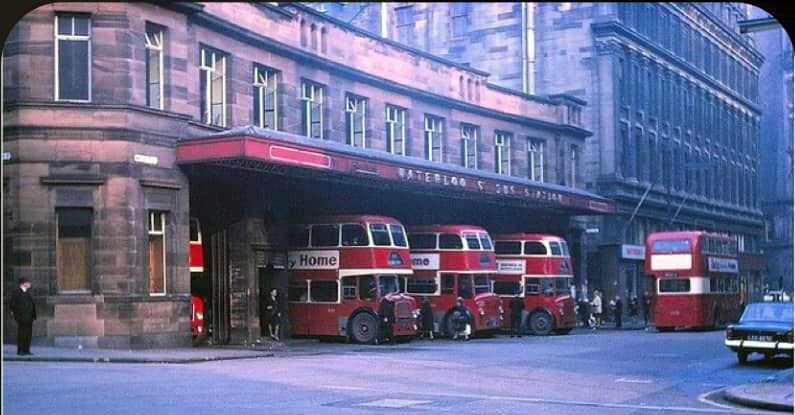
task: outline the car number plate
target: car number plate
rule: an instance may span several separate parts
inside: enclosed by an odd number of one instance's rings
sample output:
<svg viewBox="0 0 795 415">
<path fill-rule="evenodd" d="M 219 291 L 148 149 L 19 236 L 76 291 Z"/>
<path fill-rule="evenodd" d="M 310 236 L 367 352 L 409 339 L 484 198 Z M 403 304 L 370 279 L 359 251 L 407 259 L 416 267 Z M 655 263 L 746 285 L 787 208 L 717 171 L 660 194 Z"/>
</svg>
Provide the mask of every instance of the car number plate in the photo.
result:
<svg viewBox="0 0 795 415">
<path fill-rule="evenodd" d="M 766 335 L 749 335 L 746 340 L 759 341 L 772 341 L 772 336 Z"/>
</svg>

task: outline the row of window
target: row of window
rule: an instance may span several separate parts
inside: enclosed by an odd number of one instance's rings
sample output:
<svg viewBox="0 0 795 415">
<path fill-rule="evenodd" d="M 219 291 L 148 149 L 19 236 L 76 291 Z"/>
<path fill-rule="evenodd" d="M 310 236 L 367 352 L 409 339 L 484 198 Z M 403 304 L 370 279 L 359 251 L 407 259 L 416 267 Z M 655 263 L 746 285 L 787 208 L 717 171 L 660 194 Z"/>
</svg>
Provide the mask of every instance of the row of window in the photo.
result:
<svg viewBox="0 0 795 415">
<path fill-rule="evenodd" d="M 429 250 L 442 249 L 449 249 L 492 250 L 492 243 L 488 233 L 465 232 L 463 236 L 453 233 L 411 233 L 408 237 L 411 249 L 425 249 Z"/>
<path fill-rule="evenodd" d="M 639 63 L 640 58 L 634 53 L 627 52 L 618 59 L 617 70 L 619 99 L 622 105 L 639 111 L 638 122 L 643 115 L 650 127 L 657 129 L 664 135 L 684 135 L 689 143 L 692 134 L 695 146 L 714 146 L 716 151 L 731 152 L 733 156 L 744 156 L 756 159 L 758 146 L 759 119 L 744 113 L 696 84 L 654 62 L 644 66 Z M 656 122 L 659 118 L 659 129 Z"/>
<path fill-rule="evenodd" d="M 292 248 L 323 247 L 321 248 L 363 246 L 381 246 L 408 247 L 405 230 L 401 225 L 371 223 L 366 227 L 360 224 L 352 224 L 294 225 L 289 228 L 289 246 Z"/>
<path fill-rule="evenodd" d="M 528 297 L 538 295 L 553 296 L 570 295 L 570 290 L 569 286 L 572 280 L 570 277 L 547 277 L 543 278 L 525 278 L 525 288 L 524 295 Z M 493 292 L 499 295 L 508 295 L 513 296 L 522 293 L 522 288 L 521 283 L 514 281 L 493 281 Z"/>
<path fill-rule="evenodd" d="M 727 51 L 716 42 L 704 35 L 704 31 L 696 27 L 692 27 L 662 5 L 651 3 L 626 3 L 619 5 L 619 18 L 622 22 L 668 50 L 673 54 L 683 59 L 695 67 L 751 101 L 756 102 L 757 98 L 758 76 L 752 69 L 747 67 L 734 58 L 735 53 Z"/>
<path fill-rule="evenodd" d="M 57 287 L 58 292 L 63 293 L 76 292 L 74 293 L 91 292 L 92 258 L 92 233 L 93 213 L 92 209 L 82 208 L 60 208 L 56 209 Z M 148 291 L 150 295 L 166 295 L 167 285 L 166 254 L 167 250 L 166 235 L 168 216 L 166 212 L 150 211 L 147 216 L 148 252 L 147 272 L 148 276 Z"/>
<path fill-rule="evenodd" d="M 659 137 L 654 133 L 636 127 L 631 138 L 627 123 L 620 122 L 618 132 L 618 142 L 622 156 L 618 167 L 623 176 L 661 184 L 667 188 L 687 192 L 713 200 L 718 200 L 735 205 L 746 207 L 758 207 L 759 200 L 756 193 L 757 185 L 757 172 L 752 166 L 713 152 L 706 151 L 667 137 Z"/>
<path fill-rule="evenodd" d="M 500 255 L 523 255 L 555 256 L 570 257 L 568 245 L 565 241 L 548 241 L 547 243 L 539 241 L 494 241 L 495 254 Z M 548 243 L 549 249 L 547 248 Z"/>
<path fill-rule="evenodd" d="M 58 30 L 56 46 L 56 100 L 90 100 L 90 19 L 88 15 L 56 15 Z M 206 124 L 225 127 L 227 122 L 227 94 L 228 54 L 202 44 L 199 57 L 200 85 L 200 119 Z M 280 71 L 255 63 L 252 70 L 253 123 L 262 128 L 279 129 L 280 93 L 279 89 Z M 164 61 L 165 27 L 147 22 L 145 35 L 146 65 L 146 105 L 154 109 L 164 109 Z M 308 80 L 302 80 L 300 93 L 301 105 L 301 135 L 324 140 L 324 122 L 325 86 Z M 363 148 L 368 148 L 368 98 L 348 93 L 345 98 L 346 143 Z M 384 112 L 386 150 L 392 154 L 407 155 L 407 109 L 387 103 Z M 425 113 L 423 127 L 423 152 L 426 160 L 443 162 L 445 134 L 445 118 Z M 465 167 L 478 169 L 480 150 L 480 127 L 462 122 L 460 131 L 461 149 L 460 164 Z M 494 134 L 494 164 L 497 174 L 511 175 L 513 133 L 496 130 Z M 527 173 L 530 180 L 545 181 L 544 140 L 527 138 Z M 576 145 L 569 148 L 568 175 L 561 174 L 570 185 L 575 187 L 580 153 Z M 561 150 L 561 170 L 567 170 L 565 155 Z"/>
<path fill-rule="evenodd" d="M 341 286 L 338 280 L 316 280 L 290 279 L 288 286 L 288 301 L 302 303 L 310 302 L 331 303 L 336 303 L 340 301 L 340 293 L 343 300 L 352 300 L 375 301 L 380 297 L 392 292 L 399 292 L 417 295 L 436 294 L 438 286 L 436 279 L 410 278 L 391 275 L 379 275 L 376 282 L 376 277 L 369 276 L 345 277 L 341 279 Z M 459 297 L 466 299 L 472 299 L 476 295 L 492 292 L 488 275 L 456 274 L 442 274 L 441 279 L 441 294 L 450 295 L 454 294 Z"/>
<path fill-rule="evenodd" d="M 703 254 L 728 255 L 737 255 L 738 251 L 738 242 L 730 240 L 706 239 L 702 241 L 701 250 Z"/>
</svg>

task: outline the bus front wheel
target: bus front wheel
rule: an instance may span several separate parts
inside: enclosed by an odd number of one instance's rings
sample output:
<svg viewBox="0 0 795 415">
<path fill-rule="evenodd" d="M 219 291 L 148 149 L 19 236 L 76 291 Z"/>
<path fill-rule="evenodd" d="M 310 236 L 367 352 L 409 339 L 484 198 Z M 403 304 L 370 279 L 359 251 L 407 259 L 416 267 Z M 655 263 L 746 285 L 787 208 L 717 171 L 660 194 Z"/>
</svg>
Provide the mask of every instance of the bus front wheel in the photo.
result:
<svg viewBox="0 0 795 415">
<path fill-rule="evenodd" d="M 529 324 L 530 328 L 530 332 L 535 335 L 549 335 L 553 328 L 553 322 L 551 317 L 545 312 L 537 311 L 530 315 L 530 319 Z"/>
<path fill-rule="evenodd" d="M 351 322 L 351 336 L 354 342 L 364 344 L 371 344 L 375 342 L 378 334 L 378 323 L 375 317 L 369 313 L 364 312 L 356 315 Z"/>
</svg>

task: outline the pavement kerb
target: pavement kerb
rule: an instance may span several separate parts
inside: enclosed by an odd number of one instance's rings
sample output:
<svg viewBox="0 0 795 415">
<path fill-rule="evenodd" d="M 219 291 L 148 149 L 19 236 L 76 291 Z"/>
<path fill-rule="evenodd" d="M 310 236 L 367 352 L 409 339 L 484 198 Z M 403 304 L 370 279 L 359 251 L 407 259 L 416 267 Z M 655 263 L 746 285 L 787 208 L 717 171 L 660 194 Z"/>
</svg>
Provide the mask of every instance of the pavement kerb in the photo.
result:
<svg viewBox="0 0 795 415">
<path fill-rule="evenodd" d="M 211 356 L 187 358 L 146 358 L 124 357 L 65 357 L 35 356 L 31 357 L 27 356 L 3 356 L 3 362 L 59 362 L 82 363 L 127 363 L 162 364 L 185 364 L 229 360 L 233 360 L 252 359 L 275 356 L 273 352 L 262 353 L 249 355 L 229 356 L 223 356 L 217 357 Z"/>
<path fill-rule="evenodd" d="M 793 412 L 793 405 L 791 401 L 787 404 L 776 402 L 755 396 L 751 394 L 744 393 L 741 391 L 745 388 L 759 386 L 756 384 L 745 384 L 728 388 L 723 391 L 725 398 L 730 401 L 741 405 L 761 409 L 780 411 Z M 790 388 L 787 390 L 791 390 L 790 385 L 786 385 L 785 387 Z"/>
</svg>

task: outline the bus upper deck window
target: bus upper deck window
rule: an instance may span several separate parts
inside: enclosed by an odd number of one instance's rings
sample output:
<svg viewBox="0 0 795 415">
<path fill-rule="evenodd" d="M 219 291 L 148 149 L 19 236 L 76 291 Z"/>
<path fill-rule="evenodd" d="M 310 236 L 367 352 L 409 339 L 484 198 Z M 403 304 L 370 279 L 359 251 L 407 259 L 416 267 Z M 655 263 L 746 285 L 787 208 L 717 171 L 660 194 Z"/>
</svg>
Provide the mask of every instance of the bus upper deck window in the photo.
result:
<svg viewBox="0 0 795 415">
<path fill-rule="evenodd" d="M 530 241 L 525 242 L 524 253 L 526 255 L 547 255 L 547 250 L 544 244 L 540 242 Z"/>
<path fill-rule="evenodd" d="M 551 254 L 553 256 L 561 256 L 562 252 L 559 242 L 552 241 L 550 242 L 549 242 Z"/>
<path fill-rule="evenodd" d="M 369 226 L 374 245 L 379 246 L 387 246 L 391 245 L 389 233 L 386 224 L 370 224 Z"/>
<path fill-rule="evenodd" d="M 464 237 L 467 243 L 468 249 L 475 250 L 481 250 L 480 241 L 476 233 L 464 233 Z"/>
<path fill-rule="evenodd" d="M 334 247 L 339 246 L 339 227 L 336 225 L 314 225 L 312 228 L 311 239 L 312 243 L 312 247 Z"/>
<path fill-rule="evenodd" d="M 408 246 L 405 232 L 401 225 L 390 224 L 389 227 L 393 242 L 395 246 L 404 247 Z"/>
<path fill-rule="evenodd" d="M 439 234 L 439 249 L 463 249 L 463 243 L 461 237 L 457 234 Z"/>
<path fill-rule="evenodd" d="M 521 255 L 522 251 L 520 241 L 494 241 L 494 248 L 496 255 Z"/>
<path fill-rule="evenodd" d="M 408 237 L 409 241 L 410 249 L 436 249 L 436 240 L 437 234 L 409 234 Z"/>
<path fill-rule="evenodd" d="M 309 226 L 298 225 L 294 225 L 289 227 L 288 236 L 288 242 L 290 247 L 300 248 L 309 246 Z"/>
<path fill-rule="evenodd" d="M 355 224 L 346 224 L 342 226 L 342 246 L 368 246 L 369 242 L 365 228 L 361 225 Z"/>
<path fill-rule="evenodd" d="M 491 250 L 493 246 L 490 238 L 488 234 L 486 233 L 479 233 L 479 237 L 481 242 L 481 246 L 486 250 Z"/>
</svg>

